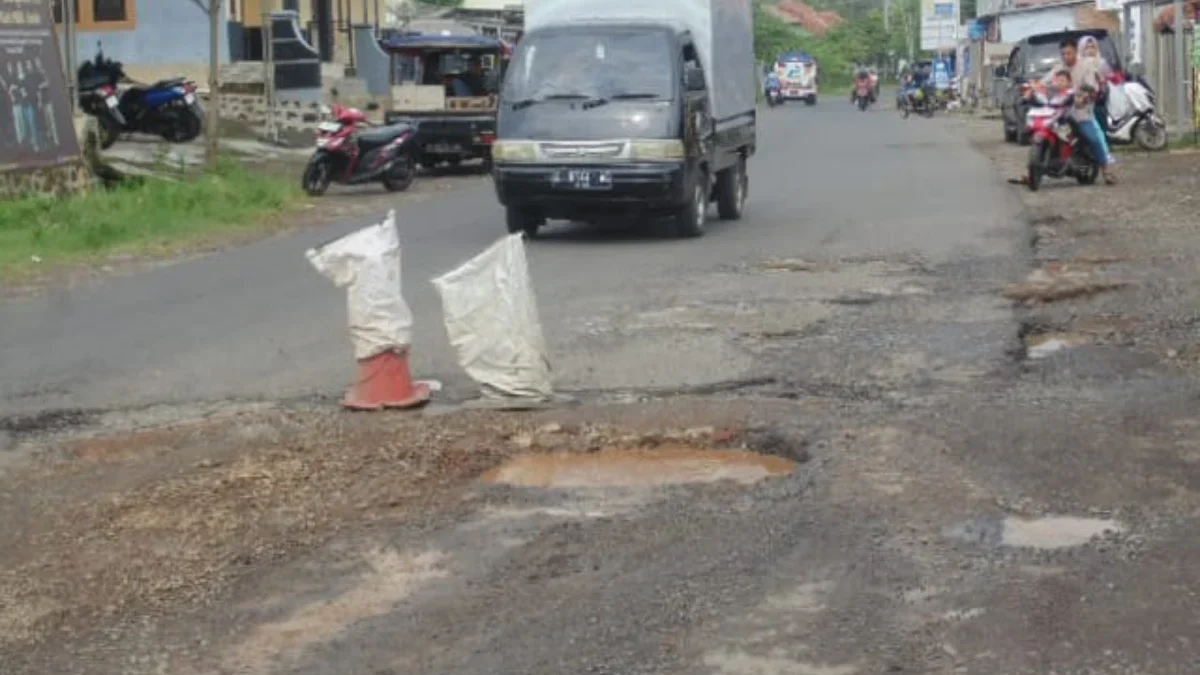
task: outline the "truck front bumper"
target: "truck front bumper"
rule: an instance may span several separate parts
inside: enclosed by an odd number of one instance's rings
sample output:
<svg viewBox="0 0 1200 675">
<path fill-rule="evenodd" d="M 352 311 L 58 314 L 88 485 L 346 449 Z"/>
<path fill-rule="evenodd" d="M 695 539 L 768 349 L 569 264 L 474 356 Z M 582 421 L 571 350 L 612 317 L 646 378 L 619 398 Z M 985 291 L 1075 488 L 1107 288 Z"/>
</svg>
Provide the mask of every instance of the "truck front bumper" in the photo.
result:
<svg viewBox="0 0 1200 675">
<path fill-rule="evenodd" d="M 659 163 L 560 165 L 495 164 L 492 173 L 498 200 L 507 207 L 536 209 L 548 218 L 571 219 L 608 214 L 635 212 L 669 212 L 684 202 L 687 195 L 687 171 L 685 162 Z M 603 189 L 575 187 L 561 179 L 566 171 L 600 172 L 609 180 Z"/>
</svg>

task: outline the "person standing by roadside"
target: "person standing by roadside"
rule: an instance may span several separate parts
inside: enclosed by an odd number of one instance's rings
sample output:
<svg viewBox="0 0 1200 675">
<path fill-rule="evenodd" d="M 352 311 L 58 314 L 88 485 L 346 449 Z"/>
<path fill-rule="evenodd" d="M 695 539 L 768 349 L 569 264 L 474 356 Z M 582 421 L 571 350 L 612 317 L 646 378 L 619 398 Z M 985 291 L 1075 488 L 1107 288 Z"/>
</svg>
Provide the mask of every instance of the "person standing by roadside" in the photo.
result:
<svg viewBox="0 0 1200 675">
<path fill-rule="evenodd" d="M 43 70 L 43 65 L 40 57 L 35 57 L 32 67 L 28 75 L 31 91 L 38 120 L 44 128 L 43 139 L 49 147 L 57 149 L 60 144 L 53 103 L 50 93 L 50 89 Z"/>
<path fill-rule="evenodd" d="M 7 65 L 7 71 L 4 84 L 5 103 L 11 111 L 13 123 L 14 135 L 13 145 L 19 150 L 25 145 L 26 137 L 24 114 L 20 104 L 23 99 L 21 92 L 21 74 L 14 63 L 10 62 Z"/>
</svg>

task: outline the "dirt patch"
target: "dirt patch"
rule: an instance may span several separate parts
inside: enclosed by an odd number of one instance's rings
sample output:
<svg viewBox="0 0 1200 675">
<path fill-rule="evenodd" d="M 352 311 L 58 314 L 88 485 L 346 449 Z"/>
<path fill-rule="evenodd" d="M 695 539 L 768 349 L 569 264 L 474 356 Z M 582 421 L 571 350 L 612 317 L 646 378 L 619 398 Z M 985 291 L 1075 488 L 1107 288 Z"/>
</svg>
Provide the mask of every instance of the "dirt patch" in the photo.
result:
<svg viewBox="0 0 1200 675">
<path fill-rule="evenodd" d="M 483 413 L 464 414 L 452 430 L 443 421 L 411 416 L 354 416 L 318 411 L 295 420 L 273 415 L 232 425 L 224 421 L 65 443 L 54 455 L 107 461 L 63 461 L 31 466 L 6 476 L 0 486 L 3 512 L 17 515 L 0 525 L 0 597 L 7 599 L 0 618 L 0 646 L 38 642 L 54 631 L 70 630 L 143 612 L 153 613 L 171 605 L 204 605 L 221 596 L 232 582 L 248 572 L 324 542 L 345 528 L 404 518 L 414 503 L 429 504 L 455 497 L 454 488 L 508 455 L 497 433 L 521 423 L 521 417 L 500 418 Z M 251 424 L 284 429 L 281 433 L 245 433 L 245 426 Z"/>
<path fill-rule="evenodd" d="M 674 484 L 705 483 L 729 480 L 744 484 L 753 483 L 772 476 L 789 474 L 795 470 L 796 464 L 790 460 L 741 451 L 713 450 L 684 446 L 666 446 L 653 449 L 604 449 L 596 453 L 540 455 L 519 457 L 483 475 L 484 482 L 528 487 L 559 488 L 603 487 L 645 487 Z"/>
</svg>

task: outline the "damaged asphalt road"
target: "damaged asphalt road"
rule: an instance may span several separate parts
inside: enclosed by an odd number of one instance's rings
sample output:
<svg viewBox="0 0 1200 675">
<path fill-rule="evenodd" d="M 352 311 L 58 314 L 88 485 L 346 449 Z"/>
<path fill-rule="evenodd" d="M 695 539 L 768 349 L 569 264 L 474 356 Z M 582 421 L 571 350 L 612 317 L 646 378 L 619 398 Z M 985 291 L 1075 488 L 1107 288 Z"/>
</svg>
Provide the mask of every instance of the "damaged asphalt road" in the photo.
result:
<svg viewBox="0 0 1200 675">
<path fill-rule="evenodd" d="M 690 242 L 563 228 L 530 246 L 535 282 L 560 385 L 583 398 L 582 406 L 533 414 L 344 415 L 328 400 L 294 399 L 307 391 L 332 396 L 348 374 L 349 350 L 338 322 L 317 326 L 313 315 L 342 316 L 338 298 L 302 262 L 305 235 L 155 272 L 158 285 L 127 278 L 93 291 L 108 311 L 78 309 L 71 295 L 0 307 L 0 348 L 10 450 L 0 470 L 0 658 L 5 673 L 260 674 L 558 673 L 771 675 L 1195 673 L 1200 614 L 1194 587 L 1200 458 L 1195 378 L 1136 328 L 1151 297 L 1130 260 L 1114 271 L 1103 242 L 1046 261 L 1030 245 L 1029 205 L 954 120 L 902 120 L 886 111 L 863 115 L 834 103 L 765 111 L 747 219 Z M 406 280 L 427 278 L 498 236 L 498 212 L 483 189 L 464 197 L 405 208 Z M 439 342 L 432 292 L 416 283 L 409 299 L 418 318 L 417 370 L 447 380 L 447 399 L 470 392 Z M 120 319 L 145 327 L 147 361 L 115 337 Z M 254 406 L 202 401 L 224 397 L 269 399 Z M 87 414 L 37 417 L 64 404 Z M 178 306 L 137 307 L 179 297 Z M 209 295 L 240 283 L 247 292 Z"/>
</svg>

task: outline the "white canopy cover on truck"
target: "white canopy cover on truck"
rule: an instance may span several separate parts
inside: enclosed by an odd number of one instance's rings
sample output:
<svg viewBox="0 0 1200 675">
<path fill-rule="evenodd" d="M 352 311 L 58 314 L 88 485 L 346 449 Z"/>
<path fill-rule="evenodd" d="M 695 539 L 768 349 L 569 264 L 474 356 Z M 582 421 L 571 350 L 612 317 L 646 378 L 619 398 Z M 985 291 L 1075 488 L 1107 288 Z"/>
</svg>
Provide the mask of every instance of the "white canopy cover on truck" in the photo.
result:
<svg viewBox="0 0 1200 675">
<path fill-rule="evenodd" d="M 712 114 L 718 124 L 754 110 L 759 79 L 754 57 L 752 0 L 526 0 L 524 4 L 525 33 L 552 26 L 577 26 L 588 23 L 660 23 L 690 31 L 701 59 L 711 96 Z"/>
</svg>

